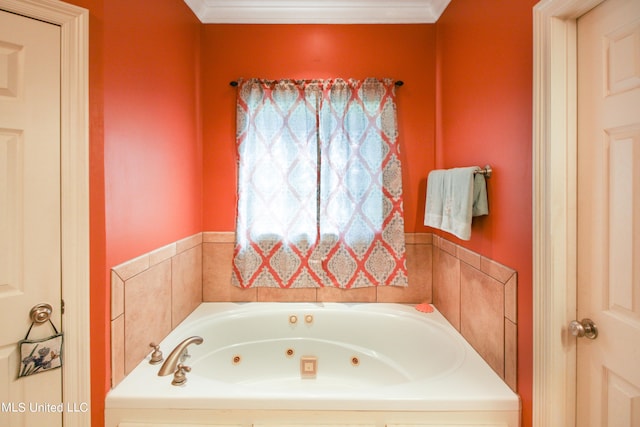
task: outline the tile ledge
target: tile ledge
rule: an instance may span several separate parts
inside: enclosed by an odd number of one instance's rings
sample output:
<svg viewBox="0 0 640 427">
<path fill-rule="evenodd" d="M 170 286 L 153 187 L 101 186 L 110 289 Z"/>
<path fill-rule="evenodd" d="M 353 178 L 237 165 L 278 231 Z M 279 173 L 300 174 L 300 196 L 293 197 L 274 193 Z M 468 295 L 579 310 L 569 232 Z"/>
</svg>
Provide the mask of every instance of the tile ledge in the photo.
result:
<svg viewBox="0 0 640 427">
<path fill-rule="evenodd" d="M 182 253 L 200 245 L 203 243 L 203 232 L 199 232 L 181 239 L 180 239 L 173 243 L 176 247 L 176 254 Z"/>
<path fill-rule="evenodd" d="M 508 282 L 513 276 L 516 272 L 515 270 L 505 265 L 484 256 L 481 256 L 480 269 L 481 271 L 499 281 L 504 284 Z"/>
<path fill-rule="evenodd" d="M 149 252 L 129 260 L 123 262 L 111 268 L 111 269 L 121 280 L 125 281 L 149 268 Z"/>
<path fill-rule="evenodd" d="M 433 235 L 434 246 L 458 259 L 468 265 L 486 274 L 504 284 L 513 278 L 514 275 L 517 275 L 517 271 L 509 267 L 479 253 L 439 236 Z M 466 255 L 460 256 L 461 251 Z M 474 258 L 473 262 L 468 258 Z"/>
<path fill-rule="evenodd" d="M 235 231 L 207 231 L 202 233 L 203 243 L 235 243 Z"/>
</svg>

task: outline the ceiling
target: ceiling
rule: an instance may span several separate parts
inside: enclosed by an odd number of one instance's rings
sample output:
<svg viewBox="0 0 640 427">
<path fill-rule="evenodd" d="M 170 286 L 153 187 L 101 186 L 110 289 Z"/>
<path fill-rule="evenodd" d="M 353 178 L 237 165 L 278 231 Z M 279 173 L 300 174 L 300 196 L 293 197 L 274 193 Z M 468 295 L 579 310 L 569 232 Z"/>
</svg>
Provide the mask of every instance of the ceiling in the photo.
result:
<svg viewBox="0 0 640 427">
<path fill-rule="evenodd" d="M 303 24 L 308 23 L 328 24 L 401 23 L 435 23 L 451 0 L 183 0 L 203 23 Z"/>
</svg>

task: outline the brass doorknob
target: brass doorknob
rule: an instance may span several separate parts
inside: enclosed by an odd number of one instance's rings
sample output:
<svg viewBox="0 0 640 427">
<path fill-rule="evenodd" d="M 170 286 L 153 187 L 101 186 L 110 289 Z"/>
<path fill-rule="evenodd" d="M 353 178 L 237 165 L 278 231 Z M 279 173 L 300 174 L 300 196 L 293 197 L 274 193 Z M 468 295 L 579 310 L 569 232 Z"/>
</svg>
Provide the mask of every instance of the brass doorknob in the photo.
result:
<svg viewBox="0 0 640 427">
<path fill-rule="evenodd" d="M 581 321 L 574 320 L 570 322 L 569 326 L 569 330 L 572 335 L 578 337 L 585 337 L 589 339 L 593 339 L 597 338 L 598 334 L 597 328 L 595 324 L 591 319 L 586 318 Z"/>
</svg>

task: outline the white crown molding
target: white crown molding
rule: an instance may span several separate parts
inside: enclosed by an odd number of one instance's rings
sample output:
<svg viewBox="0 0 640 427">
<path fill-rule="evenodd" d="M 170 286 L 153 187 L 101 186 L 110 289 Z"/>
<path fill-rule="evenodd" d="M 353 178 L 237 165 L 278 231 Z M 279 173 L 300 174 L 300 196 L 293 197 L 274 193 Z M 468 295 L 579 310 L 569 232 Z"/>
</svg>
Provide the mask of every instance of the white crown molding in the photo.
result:
<svg viewBox="0 0 640 427">
<path fill-rule="evenodd" d="M 381 24 L 402 23 L 432 23 L 436 22 L 451 0 L 184 0 L 202 23 L 240 23 L 263 24 L 354 24 L 377 23 Z"/>
</svg>

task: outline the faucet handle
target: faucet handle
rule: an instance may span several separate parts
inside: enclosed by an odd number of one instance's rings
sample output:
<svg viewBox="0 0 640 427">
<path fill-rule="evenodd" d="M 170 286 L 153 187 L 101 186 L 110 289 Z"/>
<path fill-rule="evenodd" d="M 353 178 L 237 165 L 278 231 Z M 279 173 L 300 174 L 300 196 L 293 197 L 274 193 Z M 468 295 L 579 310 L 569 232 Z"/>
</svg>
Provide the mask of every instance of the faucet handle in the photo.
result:
<svg viewBox="0 0 640 427">
<path fill-rule="evenodd" d="M 186 372 L 190 372 L 191 368 L 188 366 L 183 365 L 178 363 L 176 372 L 174 374 L 174 378 L 172 381 L 172 385 L 176 386 L 180 386 L 185 384 L 187 381 Z"/>
<path fill-rule="evenodd" d="M 158 345 L 153 342 L 152 342 L 148 345 L 155 350 L 152 352 L 151 357 L 149 363 L 153 365 L 159 364 L 160 363 L 164 360 L 163 355 L 160 349 L 159 345 Z"/>
<path fill-rule="evenodd" d="M 191 356 L 188 351 L 188 348 L 185 347 L 184 351 L 181 354 L 179 358 L 179 363 L 183 363 L 184 362 L 189 358 L 191 357 Z"/>
</svg>

